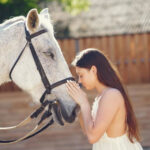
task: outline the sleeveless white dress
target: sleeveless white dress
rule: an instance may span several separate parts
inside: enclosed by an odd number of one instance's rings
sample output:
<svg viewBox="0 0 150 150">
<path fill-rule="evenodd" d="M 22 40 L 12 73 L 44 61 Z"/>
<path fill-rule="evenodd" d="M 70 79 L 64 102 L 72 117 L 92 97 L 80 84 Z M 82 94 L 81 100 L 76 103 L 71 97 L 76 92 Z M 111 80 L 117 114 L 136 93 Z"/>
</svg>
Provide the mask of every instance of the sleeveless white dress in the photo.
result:
<svg viewBox="0 0 150 150">
<path fill-rule="evenodd" d="M 105 132 L 103 136 L 95 143 L 94 142 L 92 150 L 143 150 L 143 149 L 140 143 L 135 140 L 135 142 L 133 143 L 131 143 L 127 135 L 127 133 L 124 134 L 124 135 L 117 137 L 109 137 L 106 132 Z M 96 100 L 93 102 L 92 109 L 92 113 L 91 111 L 93 119 L 95 119 L 98 107 L 98 104 L 101 98 L 101 96 L 94 99 Z"/>
</svg>

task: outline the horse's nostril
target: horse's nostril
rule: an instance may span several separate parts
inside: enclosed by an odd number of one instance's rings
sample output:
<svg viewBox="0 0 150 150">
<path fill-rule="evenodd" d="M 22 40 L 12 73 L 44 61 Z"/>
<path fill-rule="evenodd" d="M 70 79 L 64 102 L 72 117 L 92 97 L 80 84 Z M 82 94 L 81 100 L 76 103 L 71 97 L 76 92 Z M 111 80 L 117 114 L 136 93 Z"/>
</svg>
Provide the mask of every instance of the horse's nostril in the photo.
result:
<svg viewBox="0 0 150 150">
<path fill-rule="evenodd" d="M 71 123 L 75 120 L 76 116 L 76 107 L 72 108 L 74 109 L 70 108 L 72 109 L 68 108 L 71 106 L 65 106 L 60 100 L 61 112 L 61 113 L 65 121 L 68 121 L 66 122 Z M 69 110 L 70 110 L 70 111 L 69 112 Z M 71 112 L 71 110 L 72 110 L 72 111 Z"/>
<path fill-rule="evenodd" d="M 58 124 L 63 125 L 64 125 L 62 118 L 61 111 L 61 109 L 59 103 L 56 103 L 52 105 L 52 112 L 53 118 Z"/>
<path fill-rule="evenodd" d="M 78 114 L 80 110 L 80 109 L 79 105 L 76 105 L 71 114 L 71 118 L 72 117 L 75 119 Z"/>
<path fill-rule="evenodd" d="M 75 112 L 75 116 L 76 114 L 75 118 L 77 116 L 80 110 L 80 106 L 77 104 L 74 110 Z"/>
</svg>

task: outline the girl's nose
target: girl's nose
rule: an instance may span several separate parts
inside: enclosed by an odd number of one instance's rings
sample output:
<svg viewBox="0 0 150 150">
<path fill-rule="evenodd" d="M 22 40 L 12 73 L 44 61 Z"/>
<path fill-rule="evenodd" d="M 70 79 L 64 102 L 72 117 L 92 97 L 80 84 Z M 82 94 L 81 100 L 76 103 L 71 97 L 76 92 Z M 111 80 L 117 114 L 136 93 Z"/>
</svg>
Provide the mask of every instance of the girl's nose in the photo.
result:
<svg viewBox="0 0 150 150">
<path fill-rule="evenodd" d="M 78 78 L 78 82 L 80 85 L 81 81 L 80 78 Z"/>
<path fill-rule="evenodd" d="M 78 79 L 78 83 L 81 89 L 83 87 L 82 83 L 79 77 Z"/>
<path fill-rule="evenodd" d="M 79 83 L 80 88 L 84 87 L 83 86 L 82 83 Z"/>
</svg>

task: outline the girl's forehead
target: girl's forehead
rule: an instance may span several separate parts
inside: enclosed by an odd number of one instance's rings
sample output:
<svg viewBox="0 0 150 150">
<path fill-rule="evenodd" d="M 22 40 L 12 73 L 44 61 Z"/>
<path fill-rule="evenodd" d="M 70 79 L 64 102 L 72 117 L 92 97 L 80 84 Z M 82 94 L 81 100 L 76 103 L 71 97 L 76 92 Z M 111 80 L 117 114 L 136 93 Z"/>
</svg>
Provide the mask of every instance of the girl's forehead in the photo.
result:
<svg viewBox="0 0 150 150">
<path fill-rule="evenodd" d="M 87 69 L 85 68 L 75 67 L 76 71 L 76 73 L 83 73 L 87 71 Z"/>
</svg>

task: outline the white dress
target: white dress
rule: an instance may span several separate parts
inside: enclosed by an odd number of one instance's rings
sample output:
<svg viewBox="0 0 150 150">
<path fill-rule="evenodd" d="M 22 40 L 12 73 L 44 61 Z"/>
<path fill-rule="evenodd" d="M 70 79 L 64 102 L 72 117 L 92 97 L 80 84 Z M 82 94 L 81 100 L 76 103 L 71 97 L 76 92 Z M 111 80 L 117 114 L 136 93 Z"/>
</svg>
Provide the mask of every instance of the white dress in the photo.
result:
<svg viewBox="0 0 150 150">
<path fill-rule="evenodd" d="M 135 142 L 133 143 L 131 143 L 127 135 L 127 133 L 124 134 L 124 135 L 117 137 L 109 137 L 106 132 L 105 132 L 103 136 L 95 143 L 94 142 L 92 150 L 143 150 L 142 145 L 141 147 L 140 143 L 135 140 Z M 93 119 L 95 119 L 98 107 L 98 103 L 101 98 L 101 96 L 94 99 L 96 100 L 93 102 L 92 109 L 92 113 L 91 111 Z"/>
</svg>

